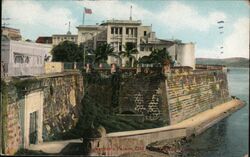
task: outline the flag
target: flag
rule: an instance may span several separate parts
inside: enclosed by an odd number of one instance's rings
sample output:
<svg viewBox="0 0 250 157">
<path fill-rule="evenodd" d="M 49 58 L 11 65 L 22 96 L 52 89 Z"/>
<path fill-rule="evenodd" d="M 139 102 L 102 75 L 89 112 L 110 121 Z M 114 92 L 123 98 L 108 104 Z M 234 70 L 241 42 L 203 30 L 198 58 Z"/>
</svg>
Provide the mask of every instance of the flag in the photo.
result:
<svg viewBox="0 0 250 157">
<path fill-rule="evenodd" d="M 92 10 L 88 8 L 84 8 L 84 13 L 87 14 L 92 14 Z"/>
</svg>

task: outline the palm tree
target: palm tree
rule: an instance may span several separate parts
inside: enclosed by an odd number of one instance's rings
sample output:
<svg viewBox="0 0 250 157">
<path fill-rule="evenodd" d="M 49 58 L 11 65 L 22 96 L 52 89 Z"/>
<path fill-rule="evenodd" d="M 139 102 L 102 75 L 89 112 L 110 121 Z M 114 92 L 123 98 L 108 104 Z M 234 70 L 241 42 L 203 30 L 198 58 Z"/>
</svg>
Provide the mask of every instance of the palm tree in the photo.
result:
<svg viewBox="0 0 250 157">
<path fill-rule="evenodd" d="M 114 53 L 114 49 L 110 44 L 104 43 L 106 44 L 103 44 L 97 47 L 95 51 L 94 50 L 95 59 L 94 59 L 96 64 L 97 62 L 98 64 L 102 62 L 106 62 L 108 60 L 108 56 L 118 57 L 119 56 Z"/>
<path fill-rule="evenodd" d="M 173 63 L 171 56 L 170 57 L 169 52 L 163 49 L 154 49 L 149 56 L 144 56 L 140 59 L 140 63 L 149 64 L 159 64 L 159 62 L 162 66 L 166 61 L 170 62 L 170 64 L 174 64 Z"/>
<path fill-rule="evenodd" d="M 125 50 L 126 51 L 123 51 L 119 52 L 119 56 L 123 56 L 121 57 L 129 59 L 129 66 L 131 67 L 135 66 L 133 65 L 135 60 L 136 60 L 136 57 L 132 55 L 139 53 L 137 52 L 139 51 L 135 48 L 135 44 L 133 43 L 127 43 L 124 45 L 123 46 Z"/>
</svg>

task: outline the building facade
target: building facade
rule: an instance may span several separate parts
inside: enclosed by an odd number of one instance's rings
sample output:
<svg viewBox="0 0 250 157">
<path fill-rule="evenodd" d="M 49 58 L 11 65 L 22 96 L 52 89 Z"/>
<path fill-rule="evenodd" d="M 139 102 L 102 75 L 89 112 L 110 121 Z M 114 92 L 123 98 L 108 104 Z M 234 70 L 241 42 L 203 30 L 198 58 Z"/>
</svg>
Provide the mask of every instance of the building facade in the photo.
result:
<svg viewBox="0 0 250 157">
<path fill-rule="evenodd" d="M 51 56 L 50 53 L 52 46 L 47 44 L 40 44 L 29 42 L 19 41 L 9 40 L 6 36 L 2 36 L 1 39 L 1 63 L 3 64 L 1 68 L 6 76 L 26 76 L 39 75 L 44 73 L 44 66 L 45 58 L 49 56 Z"/>
<path fill-rule="evenodd" d="M 19 29 L 16 29 L 8 27 L 2 27 L 1 30 L 1 35 L 5 35 L 6 36 L 10 39 L 13 40 L 18 40 L 16 41 L 22 40 L 22 37 Z"/>
<path fill-rule="evenodd" d="M 148 56 L 155 49 L 164 49 L 169 52 L 172 57 L 179 65 L 184 66 L 189 66 L 195 69 L 195 60 L 194 53 L 195 51 L 193 43 L 183 43 L 180 41 L 172 40 L 168 40 L 158 39 L 155 34 L 152 30 L 152 26 L 143 26 L 140 20 L 108 20 L 98 25 L 99 24 L 93 25 L 81 25 L 77 27 L 78 31 L 78 44 L 84 43 L 87 48 L 92 49 L 96 49 L 97 46 L 103 43 L 107 43 L 111 45 L 114 49 L 117 54 L 121 51 L 124 51 L 124 46 L 127 43 L 132 43 L 136 46 L 134 47 L 140 52 L 134 56 L 138 59 L 144 56 Z M 118 63 L 118 59 L 113 57 L 109 57 L 108 62 L 109 64 L 114 63 Z M 126 59 L 122 59 L 122 65 L 125 65 Z"/>
<path fill-rule="evenodd" d="M 55 46 L 64 41 L 71 41 L 77 44 L 78 39 L 78 35 L 74 35 L 70 33 L 72 32 L 68 32 L 67 34 L 58 34 L 52 35 L 52 45 Z"/>
<path fill-rule="evenodd" d="M 48 36 L 41 36 L 36 39 L 36 43 L 50 44 L 52 44 L 52 37 Z"/>
</svg>

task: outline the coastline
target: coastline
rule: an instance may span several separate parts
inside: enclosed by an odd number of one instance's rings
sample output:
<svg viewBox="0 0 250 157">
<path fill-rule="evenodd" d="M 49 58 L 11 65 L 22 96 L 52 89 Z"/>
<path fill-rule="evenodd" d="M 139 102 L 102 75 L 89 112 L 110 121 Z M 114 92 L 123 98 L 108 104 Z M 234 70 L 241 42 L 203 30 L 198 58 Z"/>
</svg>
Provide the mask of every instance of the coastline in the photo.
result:
<svg viewBox="0 0 250 157">
<path fill-rule="evenodd" d="M 92 144 L 93 148 L 91 149 L 93 150 L 90 155 L 97 155 L 101 154 L 112 155 L 124 155 L 126 154 L 130 156 L 134 153 L 143 152 L 148 151 L 147 146 L 151 143 L 158 142 L 162 140 L 187 139 L 191 137 L 196 136 L 200 134 L 221 120 L 227 117 L 238 110 L 245 106 L 244 102 L 237 99 L 232 99 L 232 100 L 214 107 L 214 108 L 205 111 L 183 121 L 179 123 L 172 125 L 164 127 L 152 129 L 141 130 L 120 132 L 113 133 L 107 134 L 100 139 L 102 140 L 96 139 Z M 107 143 L 105 142 L 109 141 L 109 145 L 115 147 L 119 147 L 124 148 L 127 146 L 131 147 L 136 144 L 140 143 L 140 147 L 144 145 L 144 149 L 139 151 L 134 149 L 133 151 L 124 149 L 118 150 L 105 150 L 105 146 L 96 144 L 101 142 Z M 103 148 L 100 152 L 98 148 Z M 129 141 L 126 140 L 129 139 Z"/>
<path fill-rule="evenodd" d="M 175 125 L 183 125 L 187 124 L 191 125 L 191 127 L 187 129 L 187 136 L 183 138 L 183 137 L 176 138 L 172 139 L 167 139 L 162 141 L 158 141 L 149 145 L 146 151 L 142 152 L 138 152 L 134 153 L 134 152 L 121 155 L 121 156 L 125 157 L 129 157 L 134 156 L 134 157 L 144 155 L 142 156 L 152 157 L 156 155 L 157 153 L 157 156 L 164 156 L 181 155 L 187 151 L 185 147 L 185 145 L 191 141 L 194 137 L 202 133 L 220 121 L 229 116 L 234 112 L 241 109 L 241 108 L 245 107 L 245 104 L 241 101 L 237 101 L 232 100 L 229 104 L 227 103 L 216 106 L 218 108 L 210 109 L 210 111 L 206 111 L 197 115 L 196 119 L 205 115 L 210 115 L 210 117 L 204 118 L 200 120 L 194 120 L 195 116 L 190 118 L 190 119 L 185 120 L 185 122 L 181 122 Z M 227 105 L 229 106 L 224 106 Z"/>
</svg>

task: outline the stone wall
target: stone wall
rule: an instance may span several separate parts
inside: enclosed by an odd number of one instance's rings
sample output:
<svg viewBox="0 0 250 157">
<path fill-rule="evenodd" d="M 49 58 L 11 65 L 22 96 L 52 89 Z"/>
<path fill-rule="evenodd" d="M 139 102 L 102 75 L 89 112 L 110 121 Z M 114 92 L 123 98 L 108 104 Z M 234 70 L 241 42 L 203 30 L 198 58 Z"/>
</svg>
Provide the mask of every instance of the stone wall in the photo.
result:
<svg viewBox="0 0 250 157">
<path fill-rule="evenodd" d="M 186 135 L 186 128 L 176 128 L 172 129 L 157 129 L 139 130 L 132 133 L 128 132 L 122 132 L 107 134 L 103 134 L 101 138 L 91 140 L 91 148 L 90 155 L 93 156 L 98 156 L 102 155 L 109 156 L 119 156 L 126 153 L 147 151 L 146 150 L 146 146 L 150 144 L 157 141 L 166 140 L 185 137 Z"/>
<path fill-rule="evenodd" d="M 20 148 L 27 148 L 29 143 L 28 141 L 25 132 L 29 129 L 23 129 L 28 126 L 25 116 L 27 114 L 29 115 L 27 107 L 31 109 L 35 109 L 31 102 L 37 102 L 37 96 L 33 98 L 36 100 L 32 100 L 32 93 L 36 93 L 37 91 L 41 91 L 43 100 L 42 102 L 43 108 L 41 111 L 43 116 L 42 117 L 42 141 L 48 141 L 60 138 L 56 135 L 65 132 L 74 127 L 78 119 L 80 104 L 83 94 L 83 80 L 81 74 L 74 72 L 61 74 L 41 77 L 36 78 L 14 79 L 7 82 L 6 90 L 8 98 L 7 99 L 7 110 L 6 125 L 7 129 L 3 133 L 6 138 L 4 141 L 5 148 L 4 153 L 9 154 L 13 154 Z"/>
<path fill-rule="evenodd" d="M 74 127 L 77 121 L 78 114 L 81 100 L 83 95 L 83 90 L 82 77 L 78 74 L 76 75 L 67 75 L 60 77 L 53 77 L 44 79 L 44 85 L 46 86 L 43 91 L 44 91 L 44 105 L 43 128 L 43 140 L 46 141 L 56 139 L 57 134 L 60 133 L 65 132 Z"/>
<path fill-rule="evenodd" d="M 45 62 L 45 74 L 52 73 L 56 73 L 65 71 L 64 70 L 64 64 L 61 62 Z"/>
<path fill-rule="evenodd" d="M 22 147 L 22 140 L 23 142 L 21 119 L 22 119 L 21 114 L 22 116 L 21 109 L 21 108 L 24 104 L 24 99 L 19 97 L 19 96 L 16 89 L 13 85 L 8 85 L 7 87 L 6 85 L 6 90 L 4 91 L 1 91 L 1 95 L 5 95 L 5 93 L 3 92 L 6 92 L 7 96 L 6 100 L 7 104 L 1 104 L 1 110 L 4 106 L 2 105 L 6 105 L 7 109 L 6 112 L 7 112 L 6 116 L 7 117 L 2 117 L 2 120 L 4 120 L 4 118 L 6 118 L 6 124 L 3 124 L 3 127 L 7 127 L 3 129 L 3 137 L 4 137 L 1 142 L 2 142 L 2 148 L 4 148 L 3 152 L 7 154 L 13 154 L 17 151 L 19 147 Z M 1 86 L 3 85 L 2 83 Z M 15 100 L 20 100 L 18 101 Z"/>
<path fill-rule="evenodd" d="M 19 119 L 20 114 L 17 112 L 19 112 L 18 107 L 16 104 L 12 104 L 10 105 L 9 105 L 7 110 L 9 114 L 8 113 L 7 128 L 7 135 L 6 152 L 8 154 L 12 154 L 17 151 L 17 150 L 22 144 L 23 139 L 22 138 L 22 134 L 21 127 Z"/>
<path fill-rule="evenodd" d="M 148 120 L 153 120 L 162 119 L 168 124 L 174 124 L 215 106 L 224 102 L 228 101 L 229 97 L 226 73 L 222 70 L 207 69 L 199 70 L 193 70 L 187 67 L 176 67 L 162 77 L 160 69 L 154 68 L 149 68 L 149 72 L 145 72 L 147 68 L 141 69 L 142 73 L 129 77 L 123 77 L 120 84 L 119 99 L 120 113 L 129 114 L 140 114 L 144 115 L 144 118 Z"/>
<path fill-rule="evenodd" d="M 174 124 L 179 122 L 192 116 L 200 112 L 204 111 L 224 102 L 228 101 L 229 96 L 228 89 L 227 78 L 226 73 L 221 70 L 204 70 L 188 71 L 184 69 L 175 69 L 170 72 L 172 73 L 167 74 L 166 81 L 166 85 L 168 102 L 170 119 L 170 124 Z"/>
<path fill-rule="evenodd" d="M 158 119 L 166 120 L 166 117 L 164 118 L 162 113 L 167 113 L 165 109 L 162 104 L 165 102 L 166 104 L 164 85 L 164 80 L 162 76 L 163 75 L 155 74 L 150 75 L 152 74 L 145 75 L 147 74 L 141 74 L 143 75 L 134 77 L 124 78 L 121 80 L 121 84 L 119 98 L 120 113 L 142 114 L 145 118 L 145 120 L 160 120 Z"/>
</svg>

